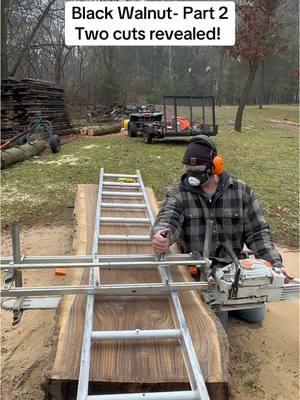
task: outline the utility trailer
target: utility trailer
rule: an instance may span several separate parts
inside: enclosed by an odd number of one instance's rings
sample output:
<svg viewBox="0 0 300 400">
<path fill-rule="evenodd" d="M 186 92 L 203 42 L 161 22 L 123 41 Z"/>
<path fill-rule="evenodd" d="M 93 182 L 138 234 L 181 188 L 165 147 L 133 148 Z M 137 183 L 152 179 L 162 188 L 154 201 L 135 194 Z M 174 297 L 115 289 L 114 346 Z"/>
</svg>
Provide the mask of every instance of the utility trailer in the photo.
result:
<svg viewBox="0 0 300 400">
<path fill-rule="evenodd" d="M 209 136 L 215 136 L 218 132 L 218 127 L 215 120 L 215 104 L 213 96 L 164 96 L 163 103 L 163 112 L 155 112 L 146 108 L 140 112 L 130 114 L 128 125 L 128 137 L 137 137 L 138 133 L 142 134 L 144 138 L 144 142 L 148 144 L 152 143 L 152 138 L 179 137 L 187 137 L 202 134 Z"/>
</svg>

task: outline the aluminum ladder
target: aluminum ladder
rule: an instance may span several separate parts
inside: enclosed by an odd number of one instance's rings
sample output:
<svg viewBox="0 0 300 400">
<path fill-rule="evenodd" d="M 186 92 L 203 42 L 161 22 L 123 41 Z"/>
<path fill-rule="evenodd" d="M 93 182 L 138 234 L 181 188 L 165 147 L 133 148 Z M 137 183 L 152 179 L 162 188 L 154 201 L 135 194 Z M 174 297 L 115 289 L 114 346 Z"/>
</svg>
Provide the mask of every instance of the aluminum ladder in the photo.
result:
<svg viewBox="0 0 300 400">
<path fill-rule="evenodd" d="M 186 322 L 180 300 L 176 290 L 172 290 L 169 295 L 169 301 L 173 312 L 176 329 L 146 330 L 114 331 L 93 331 L 94 294 L 88 294 L 87 298 L 79 377 L 77 396 L 77 400 L 187 400 L 209 400 L 209 396 Z M 181 345 L 185 364 L 190 382 L 191 390 L 185 391 L 104 395 L 88 395 L 90 359 L 91 351 L 91 345 L 93 341 L 114 340 L 142 340 L 145 339 L 178 339 Z M 101 241 L 150 241 L 150 235 L 101 235 L 100 230 L 101 223 L 136 224 L 149 225 L 149 230 L 154 222 L 154 218 L 140 173 L 137 169 L 136 175 L 104 173 L 103 167 L 100 172 L 93 243 L 93 257 L 96 264 L 99 254 L 99 247 L 101 250 Z M 147 218 L 107 217 L 101 216 L 102 209 L 118 209 L 145 210 Z M 135 198 L 142 199 L 144 203 L 129 204 L 125 201 L 121 203 L 111 203 L 102 201 L 104 196 L 109 197 Z M 101 267 L 96 266 L 90 269 L 89 284 L 101 287 L 100 274 Z M 173 282 L 172 276 L 169 267 L 164 264 L 157 267 L 163 283 Z M 106 188 L 118 188 L 114 190 Z M 123 191 L 119 189 L 127 188 Z M 126 191 L 131 189 L 135 191 Z"/>
</svg>

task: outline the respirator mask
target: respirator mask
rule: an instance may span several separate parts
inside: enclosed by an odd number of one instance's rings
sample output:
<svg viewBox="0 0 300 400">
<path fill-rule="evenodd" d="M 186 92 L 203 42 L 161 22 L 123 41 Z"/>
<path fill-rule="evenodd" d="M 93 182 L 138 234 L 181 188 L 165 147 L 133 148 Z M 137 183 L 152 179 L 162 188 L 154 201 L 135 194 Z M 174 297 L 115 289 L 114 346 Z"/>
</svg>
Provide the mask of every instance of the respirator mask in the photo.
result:
<svg viewBox="0 0 300 400">
<path fill-rule="evenodd" d="M 199 171 L 200 170 L 194 171 L 187 171 L 187 180 L 190 185 L 194 187 L 197 187 L 205 185 L 208 181 L 210 177 L 212 174 L 213 173 L 209 172 L 209 167 L 206 167 L 205 170 Z"/>
</svg>

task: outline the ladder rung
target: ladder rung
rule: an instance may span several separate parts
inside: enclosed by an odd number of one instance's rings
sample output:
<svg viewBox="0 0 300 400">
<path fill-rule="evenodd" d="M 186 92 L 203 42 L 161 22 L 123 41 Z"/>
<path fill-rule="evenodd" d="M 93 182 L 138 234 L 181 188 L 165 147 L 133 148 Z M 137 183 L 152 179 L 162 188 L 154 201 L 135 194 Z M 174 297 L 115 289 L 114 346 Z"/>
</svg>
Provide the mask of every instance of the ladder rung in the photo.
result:
<svg viewBox="0 0 300 400">
<path fill-rule="evenodd" d="M 113 196 L 124 197 L 143 197 L 143 193 L 139 192 L 126 192 L 108 191 L 103 191 L 102 194 L 104 196 Z"/>
<path fill-rule="evenodd" d="M 99 240 L 112 241 L 149 241 L 150 239 L 150 235 L 99 235 Z"/>
<path fill-rule="evenodd" d="M 106 395 L 93 395 L 87 396 L 87 400 L 195 400 L 200 399 L 196 391 L 175 391 L 173 392 L 169 392 L 135 393 L 118 394 Z"/>
<path fill-rule="evenodd" d="M 128 178 L 134 178 L 136 179 L 140 177 L 138 175 L 122 174 L 116 174 L 108 173 L 104 173 L 103 176 L 108 177 L 113 177 Z"/>
<path fill-rule="evenodd" d="M 139 218 L 121 217 L 101 217 L 100 220 L 101 222 L 120 223 L 129 223 L 146 224 L 150 224 L 150 222 L 151 222 L 149 218 Z"/>
<path fill-rule="evenodd" d="M 119 182 L 105 181 L 107 182 L 103 182 L 103 186 L 111 186 L 128 187 L 140 187 L 140 184 L 138 183 L 131 183 L 123 182 Z"/>
<path fill-rule="evenodd" d="M 143 330 L 135 329 L 137 330 L 117 331 L 93 331 L 91 335 L 91 340 L 135 340 L 156 339 L 179 339 L 182 335 L 180 329 L 148 330 Z"/>
<path fill-rule="evenodd" d="M 116 208 L 133 209 L 145 209 L 147 208 L 146 204 L 134 204 L 116 203 L 101 203 L 101 207 L 106 208 Z"/>
</svg>

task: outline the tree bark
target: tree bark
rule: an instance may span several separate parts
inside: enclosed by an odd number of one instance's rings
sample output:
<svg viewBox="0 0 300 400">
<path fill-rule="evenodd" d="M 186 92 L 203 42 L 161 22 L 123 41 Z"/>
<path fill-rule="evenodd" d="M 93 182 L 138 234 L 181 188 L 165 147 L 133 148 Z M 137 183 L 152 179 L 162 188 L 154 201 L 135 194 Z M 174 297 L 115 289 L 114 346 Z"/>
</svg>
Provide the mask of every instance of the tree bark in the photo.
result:
<svg viewBox="0 0 300 400">
<path fill-rule="evenodd" d="M 31 144 L 28 143 L 21 146 L 10 148 L 12 149 L 5 150 L 1 152 L 1 169 L 7 168 L 11 165 L 28 159 L 40 153 L 45 149 L 46 145 L 44 141 L 37 141 Z"/>
<path fill-rule="evenodd" d="M 7 43 L 7 11 L 9 0 L 2 0 L 1 3 L 1 75 L 2 79 L 6 78 L 8 76 L 8 72 Z"/>
<path fill-rule="evenodd" d="M 122 125 L 120 124 L 107 124 L 105 125 L 92 127 L 88 129 L 88 133 L 86 133 L 90 136 L 99 136 L 107 134 L 116 133 L 120 132 L 122 127 Z"/>
<path fill-rule="evenodd" d="M 25 44 L 17 60 L 9 73 L 9 76 L 14 76 L 19 68 L 24 56 L 29 49 L 32 42 L 36 34 L 50 10 L 52 6 L 55 2 L 57 0 L 50 0 L 48 4 L 41 15 L 40 16 L 37 23 L 29 37 L 25 43 Z"/>
<path fill-rule="evenodd" d="M 263 61 L 261 64 L 260 87 L 260 92 L 259 105 L 259 109 L 261 109 L 263 108 L 264 92 L 264 74 L 265 64 Z"/>
<path fill-rule="evenodd" d="M 217 99 L 217 104 L 218 106 L 222 106 L 223 102 L 223 74 L 224 58 L 225 56 L 223 52 L 220 56 L 219 71 L 219 81 Z"/>
<path fill-rule="evenodd" d="M 171 92 L 172 86 L 172 48 L 170 45 L 168 48 L 168 83 L 169 89 Z"/>
<path fill-rule="evenodd" d="M 236 116 L 234 130 L 238 132 L 241 132 L 243 114 L 244 110 L 248 97 L 250 91 L 254 80 L 258 65 L 257 62 L 254 62 L 249 64 L 249 74 L 239 102 L 239 104 Z"/>
</svg>

